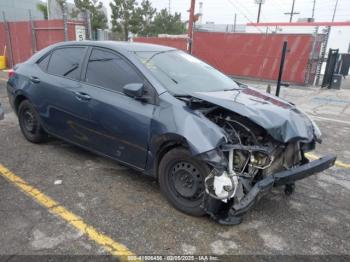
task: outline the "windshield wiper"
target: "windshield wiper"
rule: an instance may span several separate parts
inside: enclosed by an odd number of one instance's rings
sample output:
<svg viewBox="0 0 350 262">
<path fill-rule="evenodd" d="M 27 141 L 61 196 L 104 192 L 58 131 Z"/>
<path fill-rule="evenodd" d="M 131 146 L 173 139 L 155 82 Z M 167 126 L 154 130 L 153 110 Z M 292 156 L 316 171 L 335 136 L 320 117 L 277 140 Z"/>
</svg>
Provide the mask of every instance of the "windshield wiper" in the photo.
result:
<svg viewBox="0 0 350 262">
<path fill-rule="evenodd" d="M 89 62 L 101 62 L 110 61 L 114 59 L 115 58 L 102 58 L 100 59 L 89 59 Z"/>
<path fill-rule="evenodd" d="M 192 98 L 192 96 L 191 95 L 183 94 L 173 94 L 174 97 L 179 98 Z"/>
<path fill-rule="evenodd" d="M 145 65 L 146 64 L 156 56 L 160 54 L 162 54 L 167 52 L 176 51 L 174 50 L 164 50 L 166 51 L 161 51 L 154 54 L 149 58 L 145 61 Z"/>
<path fill-rule="evenodd" d="M 65 76 L 66 76 L 75 70 L 79 67 L 79 64 L 75 63 L 77 64 L 73 64 L 71 68 L 62 75 Z"/>
<path fill-rule="evenodd" d="M 167 73 L 158 67 L 156 68 L 165 75 L 176 84 L 178 84 L 178 81 L 177 81 L 173 78 Z"/>
</svg>

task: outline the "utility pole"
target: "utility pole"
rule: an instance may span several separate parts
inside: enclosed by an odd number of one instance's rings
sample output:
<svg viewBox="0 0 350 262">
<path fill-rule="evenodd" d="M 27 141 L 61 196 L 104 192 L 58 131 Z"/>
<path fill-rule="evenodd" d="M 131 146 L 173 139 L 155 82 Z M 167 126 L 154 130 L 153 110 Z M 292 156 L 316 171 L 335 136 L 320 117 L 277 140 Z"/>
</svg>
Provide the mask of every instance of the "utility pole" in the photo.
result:
<svg viewBox="0 0 350 262">
<path fill-rule="evenodd" d="M 188 51 L 191 55 L 192 52 L 193 36 L 193 34 L 194 18 L 195 4 L 195 0 L 191 0 L 191 6 L 189 12 L 189 17 L 188 34 Z"/>
<path fill-rule="evenodd" d="M 295 0 L 293 0 L 291 12 L 287 12 L 283 14 L 288 15 L 290 15 L 290 19 L 289 22 L 292 22 L 293 18 L 294 15 L 299 14 L 301 13 L 297 12 L 294 12 Z"/>
<path fill-rule="evenodd" d="M 170 15 L 171 13 L 171 0 L 169 0 L 168 3 L 168 11 Z"/>
<path fill-rule="evenodd" d="M 258 11 L 257 22 L 258 24 L 260 20 L 261 7 L 262 3 L 260 1 Z"/>
<path fill-rule="evenodd" d="M 67 8 L 67 4 L 65 1 L 62 6 L 63 19 L 64 25 L 64 41 L 68 41 L 68 25 Z"/>
<path fill-rule="evenodd" d="M 255 2 L 258 6 L 258 10 L 257 21 L 258 24 L 260 21 L 260 17 L 262 4 L 266 3 L 265 2 L 265 0 L 255 0 Z"/>
<path fill-rule="evenodd" d="M 47 12 L 48 20 L 50 20 L 50 0 L 47 0 L 47 4 L 46 2 L 47 8 Z"/>
<path fill-rule="evenodd" d="M 338 0 L 337 0 L 335 5 L 332 19 L 332 22 L 334 22 L 335 16 L 337 9 L 338 4 Z"/>
<path fill-rule="evenodd" d="M 313 0 L 313 5 L 312 14 L 312 18 L 314 18 L 315 9 L 316 1 L 317 0 Z"/>
<path fill-rule="evenodd" d="M 236 32 L 236 25 L 237 15 L 235 12 L 234 17 L 234 26 L 233 31 Z"/>
</svg>

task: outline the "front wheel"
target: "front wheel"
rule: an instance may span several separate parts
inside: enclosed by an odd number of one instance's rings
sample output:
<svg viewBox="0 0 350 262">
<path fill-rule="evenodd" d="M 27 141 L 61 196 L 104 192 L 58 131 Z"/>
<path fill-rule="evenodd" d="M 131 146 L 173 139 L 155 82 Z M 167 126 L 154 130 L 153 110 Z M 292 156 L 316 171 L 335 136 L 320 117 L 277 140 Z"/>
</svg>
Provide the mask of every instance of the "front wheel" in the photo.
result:
<svg viewBox="0 0 350 262">
<path fill-rule="evenodd" d="M 22 133 L 27 140 L 33 143 L 40 143 L 46 141 L 48 136 L 47 135 L 41 126 L 38 114 L 34 108 L 34 107 L 28 100 L 24 100 L 20 105 L 18 111 L 18 115 L 19 123 Z"/>
<path fill-rule="evenodd" d="M 204 210 L 201 207 L 202 202 L 205 192 L 205 187 L 204 180 L 210 171 L 208 167 L 205 163 L 201 162 L 192 156 L 189 151 L 183 148 L 176 148 L 166 153 L 162 159 L 159 166 L 159 183 L 162 192 L 167 199 L 174 207 L 183 212 L 195 216 L 202 216 L 206 214 Z"/>
</svg>

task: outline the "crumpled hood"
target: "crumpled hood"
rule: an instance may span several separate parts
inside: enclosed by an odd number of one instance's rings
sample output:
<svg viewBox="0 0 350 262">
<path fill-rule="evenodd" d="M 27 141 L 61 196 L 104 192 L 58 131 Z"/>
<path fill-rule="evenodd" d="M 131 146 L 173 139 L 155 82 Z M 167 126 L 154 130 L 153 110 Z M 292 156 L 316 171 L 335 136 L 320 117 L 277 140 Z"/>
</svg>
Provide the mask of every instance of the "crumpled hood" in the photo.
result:
<svg viewBox="0 0 350 262">
<path fill-rule="evenodd" d="M 286 143 L 292 140 L 302 140 L 306 142 L 311 142 L 314 138 L 313 124 L 308 117 L 293 105 L 275 96 L 265 93 L 253 88 L 249 87 L 230 91 L 206 92 L 199 92 L 191 93 L 191 96 L 214 104 L 246 117 L 266 130 L 272 137 L 278 141 Z"/>
</svg>

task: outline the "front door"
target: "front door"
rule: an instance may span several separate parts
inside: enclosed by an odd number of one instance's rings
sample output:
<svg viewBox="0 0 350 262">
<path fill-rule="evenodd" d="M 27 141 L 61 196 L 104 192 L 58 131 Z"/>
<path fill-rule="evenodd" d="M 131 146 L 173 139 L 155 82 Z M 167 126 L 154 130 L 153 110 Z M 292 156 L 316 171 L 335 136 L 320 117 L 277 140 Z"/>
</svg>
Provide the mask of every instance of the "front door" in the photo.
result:
<svg viewBox="0 0 350 262">
<path fill-rule="evenodd" d="M 145 168 L 146 162 L 151 121 L 155 105 L 145 102 L 138 101 L 125 95 L 122 91 L 123 87 L 127 84 L 134 83 L 145 83 L 143 76 L 125 59 L 116 53 L 105 49 L 93 48 L 89 57 L 86 67 L 86 74 L 85 79 L 82 84 L 84 89 L 88 90 L 91 97 L 91 112 L 93 121 L 95 126 L 91 128 L 90 133 L 93 137 L 94 146 L 102 153 L 119 160 L 133 165 L 139 168 Z M 152 87 L 148 86 L 148 92 L 153 92 Z"/>
</svg>

